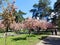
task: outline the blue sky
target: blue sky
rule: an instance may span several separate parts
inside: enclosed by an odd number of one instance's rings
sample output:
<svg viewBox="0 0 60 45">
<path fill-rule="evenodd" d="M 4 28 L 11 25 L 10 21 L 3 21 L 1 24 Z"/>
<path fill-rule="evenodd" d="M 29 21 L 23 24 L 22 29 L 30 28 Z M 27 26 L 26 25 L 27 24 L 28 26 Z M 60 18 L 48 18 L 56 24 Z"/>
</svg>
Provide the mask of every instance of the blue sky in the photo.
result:
<svg viewBox="0 0 60 45">
<path fill-rule="evenodd" d="M 33 4 L 38 3 L 38 0 L 16 0 L 16 6 L 18 7 L 18 11 L 20 9 L 21 11 L 22 9 L 22 11 L 27 13 L 28 14 L 24 15 L 24 18 L 31 17 L 32 17 L 32 13 L 29 12 L 29 10 L 33 8 Z M 53 6 L 56 1 L 57 0 L 51 0 L 51 6 L 53 9 Z"/>
</svg>

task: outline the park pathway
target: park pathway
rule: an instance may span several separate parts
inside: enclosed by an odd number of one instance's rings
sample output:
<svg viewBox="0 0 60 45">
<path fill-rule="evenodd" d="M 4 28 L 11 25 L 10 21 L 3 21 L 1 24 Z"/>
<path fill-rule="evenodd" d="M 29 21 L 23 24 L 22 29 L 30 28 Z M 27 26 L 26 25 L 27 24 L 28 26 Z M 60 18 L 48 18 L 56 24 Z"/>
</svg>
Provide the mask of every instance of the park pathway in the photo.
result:
<svg viewBox="0 0 60 45">
<path fill-rule="evenodd" d="M 58 35 L 50 35 L 46 38 L 42 40 L 38 43 L 35 45 L 60 45 L 60 35 L 58 31 Z"/>
</svg>

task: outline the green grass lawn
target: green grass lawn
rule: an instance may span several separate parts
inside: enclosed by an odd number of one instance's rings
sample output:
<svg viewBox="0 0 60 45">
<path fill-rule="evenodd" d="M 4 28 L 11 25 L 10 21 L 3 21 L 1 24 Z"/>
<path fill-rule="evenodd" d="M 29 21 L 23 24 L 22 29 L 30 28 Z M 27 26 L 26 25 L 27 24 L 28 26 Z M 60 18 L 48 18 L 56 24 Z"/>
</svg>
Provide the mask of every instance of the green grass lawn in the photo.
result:
<svg viewBox="0 0 60 45">
<path fill-rule="evenodd" d="M 46 35 L 42 35 L 41 33 L 41 35 L 37 35 L 31 34 L 30 36 L 27 34 L 19 34 L 21 35 L 13 36 L 8 36 L 7 39 L 6 44 L 9 45 L 34 45 L 39 41 L 41 41 L 39 40 L 43 38 L 41 37 L 46 37 Z M 0 45 L 4 45 L 4 42 L 5 38 L 0 38 Z"/>
</svg>

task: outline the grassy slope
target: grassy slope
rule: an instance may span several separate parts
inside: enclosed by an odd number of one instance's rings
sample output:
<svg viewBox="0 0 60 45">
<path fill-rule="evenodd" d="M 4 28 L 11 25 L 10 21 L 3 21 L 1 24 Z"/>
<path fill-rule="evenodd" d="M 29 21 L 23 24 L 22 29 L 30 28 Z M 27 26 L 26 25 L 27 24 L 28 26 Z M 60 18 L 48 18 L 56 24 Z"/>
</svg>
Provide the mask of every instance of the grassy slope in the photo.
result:
<svg viewBox="0 0 60 45">
<path fill-rule="evenodd" d="M 43 37 L 41 36 L 45 36 L 43 35 L 33 35 L 31 34 L 29 38 L 28 35 L 29 34 L 20 34 L 22 35 L 15 36 L 11 36 L 7 37 L 7 45 L 32 45 L 36 44 L 39 40 L 40 39 Z M 4 45 L 4 38 L 0 38 L 0 45 Z M 39 39 L 38 39 L 38 38 L 39 38 Z"/>
<path fill-rule="evenodd" d="M 7 43 L 6 41 L 7 45 L 34 45 L 39 41 L 42 39 L 43 39 L 49 34 L 47 33 L 42 33 L 44 34 L 37 35 L 31 34 L 30 36 L 27 34 L 22 34 L 15 36 L 11 36 L 7 37 Z M 5 38 L 0 38 L 0 45 L 4 45 L 4 42 Z M 2 35 L 4 35 L 0 33 L 0 37 Z"/>
</svg>

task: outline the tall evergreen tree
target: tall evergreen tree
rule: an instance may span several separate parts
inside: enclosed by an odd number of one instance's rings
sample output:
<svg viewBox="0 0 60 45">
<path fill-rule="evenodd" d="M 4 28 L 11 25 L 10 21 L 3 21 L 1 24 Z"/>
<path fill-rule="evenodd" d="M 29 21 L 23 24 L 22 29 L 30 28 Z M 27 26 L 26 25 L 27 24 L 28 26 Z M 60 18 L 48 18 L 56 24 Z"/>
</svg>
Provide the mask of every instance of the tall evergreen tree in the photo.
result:
<svg viewBox="0 0 60 45">
<path fill-rule="evenodd" d="M 20 21 L 24 20 L 23 14 L 24 16 L 26 13 L 20 10 L 17 12 L 16 10 L 13 14 L 15 17 L 15 21 L 18 22 L 22 22 Z"/>
<path fill-rule="evenodd" d="M 39 16 L 39 17 L 42 17 L 44 16 L 51 13 L 50 13 L 52 9 L 51 9 L 51 7 L 50 7 L 50 1 L 49 0 L 39 0 L 38 4 L 35 4 L 33 5 L 34 9 L 31 9 L 30 12 L 33 12 L 33 15 L 35 15 L 36 17 Z M 36 14 L 35 14 L 36 13 Z M 36 15 L 37 15 L 37 16 Z"/>
</svg>

